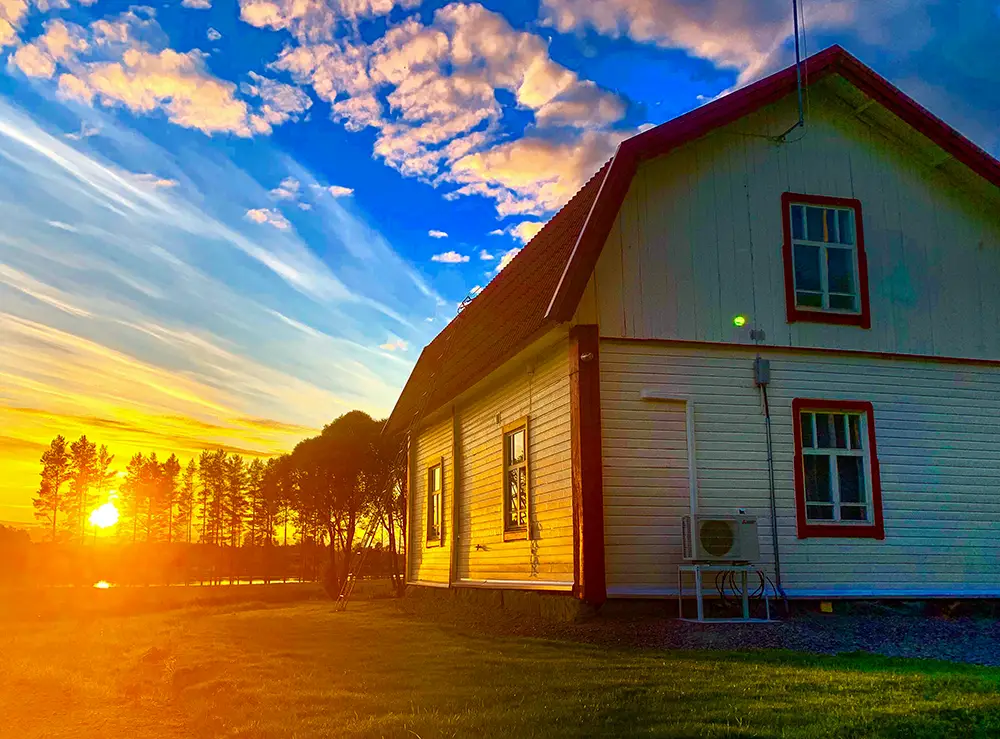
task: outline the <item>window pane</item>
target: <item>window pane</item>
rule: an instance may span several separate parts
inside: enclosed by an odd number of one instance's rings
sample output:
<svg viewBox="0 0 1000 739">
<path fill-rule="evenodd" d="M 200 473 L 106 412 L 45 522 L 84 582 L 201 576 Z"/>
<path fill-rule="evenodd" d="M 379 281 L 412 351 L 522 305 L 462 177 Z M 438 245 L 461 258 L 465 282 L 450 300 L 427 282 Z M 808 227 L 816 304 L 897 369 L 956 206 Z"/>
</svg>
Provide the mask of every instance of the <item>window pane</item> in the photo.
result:
<svg viewBox="0 0 1000 739">
<path fill-rule="evenodd" d="M 795 286 L 797 290 L 802 290 L 818 292 L 822 290 L 820 267 L 820 248 L 815 246 L 795 245 L 794 250 L 794 260 Z"/>
<path fill-rule="evenodd" d="M 833 505 L 820 505 L 812 504 L 806 506 L 807 518 L 811 520 L 833 520 Z"/>
<path fill-rule="evenodd" d="M 855 243 L 854 232 L 854 215 L 853 211 L 847 210 L 838 210 L 840 239 L 840 243 L 853 245 Z"/>
<path fill-rule="evenodd" d="M 831 416 L 834 425 L 835 439 L 834 439 L 836 448 L 843 449 L 847 448 L 846 416 L 841 414 L 836 414 Z"/>
<path fill-rule="evenodd" d="M 523 467 L 518 470 L 518 489 L 519 493 L 518 504 L 518 526 L 525 526 L 527 521 L 527 494 L 526 471 Z"/>
<path fill-rule="evenodd" d="M 841 520 L 846 521 L 853 521 L 866 522 L 868 519 L 866 507 L 856 506 L 841 506 Z"/>
<path fill-rule="evenodd" d="M 840 498 L 842 503 L 866 503 L 863 461 L 862 457 L 846 456 L 837 457 L 837 463 L 840 491 Z"/>
<path fill-rule="evenodd" d="M 810 502 L 832 502 L 832 496 L 830 482 L 830 458 L 824 455 L 804 455 L 805 491 L 806 500 Z"/>
<path fill-rule="evenodd" d="M 856 302 L 856 298 L 852 295 L 835 295 L 831 294 L 829 300 L 830 308 L 834 310 L 857 311 Z"/>
<path fill-rule="evenodd" d="M 822 299 L 822 295 L 819 293 L 800 292 L 796 292 L 796 303 L 798 307 L 823 308 Z"/>
<path fill-rule="evenodd" d="M 811 241 L 824 242 L 828 241 L 827 234 L 826 225 L 824 217 L 824 209 L 817 207 L 806 207 L 807 233 L 807 239 Z"/>
<path fill-rule="evenodd" d="M 512 432 L 508 436 L 508 464 L 517 464 L 524 461 L 525 456 L 524 437 L 524 429 Z"/>
<path fill-rule="evenodd" d="M 812 418 L 813 414 L 809 413 L 800 413 L 800 423 L 802 442 L 803 448 L 809 448 L 814 447 L 814 443 L 812 425 Z"/>
<path fill-rule="evenodd" d="M 518 516 L 518 507 L 520 499 L 519 480 L 519 469 L 508 470 L 507 477 L 508 522 L 508 526 L 517 526 Z"/>
<path fill-rule="evenodd" d="M 831 414 L 819 413 L 816 416 L 817 448 L 831 448 L 832 444 L 832 418 Z"/>
<path fill-rule="evenodd" d="M 431 468 L 430 481 L 430 488 L 431 492 L 437 492 L 441 490 L 441 479 L 442 469 L 440 465 Z"/>
<path fill-rule="evenodd" d="M 830 292 L 851 295 L 855 294 L 854 283 L 854 250 L 839 248 L 829 248 L 827 252 L 828 262 L 828 283 Z"/>
<path fill-rule="evenodd" d="M 799 240 L 804 238 L 803 219 L 804 221 L 804 208 L 800 205 L 791 205 L 791 212 L 792 234 L 793 239 Z"/>
<path fill-rule="evenodd" d="M 508 527 L 520 527 L 526 525 L 527 507 L 526 470 L 522 468 L 508 470 L 507 484 L 508 506 Z"/>
<path fill-rule="evenodd" d="M 863 449 L 864 445 L 861 437 L 860 422 L 861 418 L 857 415 L 849 415 L 850 443 L 851 449 Z"/>
</svg>

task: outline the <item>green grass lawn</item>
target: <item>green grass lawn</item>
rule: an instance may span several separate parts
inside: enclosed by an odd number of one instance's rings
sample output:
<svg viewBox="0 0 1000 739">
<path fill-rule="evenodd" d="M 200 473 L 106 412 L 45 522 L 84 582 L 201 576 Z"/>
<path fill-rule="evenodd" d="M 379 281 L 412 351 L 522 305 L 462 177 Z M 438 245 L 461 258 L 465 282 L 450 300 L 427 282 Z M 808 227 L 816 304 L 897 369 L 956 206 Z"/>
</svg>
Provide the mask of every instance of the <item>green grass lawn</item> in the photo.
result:
<svg viewBox="0 0 1000 739">
<path fill-rule="evenodd" d="M 0 625 L 0 737 L 33 737 L 414 737 L 739 736 L 794 737 L 890 736 L 895 737 L 1000 736 L 1000 670 L 859 656 L 817 657 L 786 653 L 731 653 L 646 651 L 488 634 L 403 613 L 393 601 L 358 601 L 345 613 L 334 613 L 330 602 L 198 606 L 132 616 L 90 614 L 86 619 L 11 620 Z"/>
</svg>

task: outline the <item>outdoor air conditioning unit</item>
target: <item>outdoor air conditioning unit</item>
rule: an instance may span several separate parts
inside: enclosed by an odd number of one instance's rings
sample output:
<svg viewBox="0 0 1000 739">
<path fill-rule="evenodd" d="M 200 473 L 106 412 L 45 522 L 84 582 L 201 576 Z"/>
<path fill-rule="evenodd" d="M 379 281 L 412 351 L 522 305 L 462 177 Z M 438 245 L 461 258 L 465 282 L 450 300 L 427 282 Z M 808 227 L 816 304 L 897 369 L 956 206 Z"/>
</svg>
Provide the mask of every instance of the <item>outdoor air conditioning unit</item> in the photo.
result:
<svg viewBox="0 0 1000 739">
<path fill-rule="evenodd" d="M 728 562 L 756 562 L 759 558 L 759 549 L 756 518 L 745 516 L 732 517 L 720 516 L 695 516 L 694 522 L 690 515 L 682 517 L 683 556 L 685 560 L 709 562 L 715 561 Z"/>
</svg>

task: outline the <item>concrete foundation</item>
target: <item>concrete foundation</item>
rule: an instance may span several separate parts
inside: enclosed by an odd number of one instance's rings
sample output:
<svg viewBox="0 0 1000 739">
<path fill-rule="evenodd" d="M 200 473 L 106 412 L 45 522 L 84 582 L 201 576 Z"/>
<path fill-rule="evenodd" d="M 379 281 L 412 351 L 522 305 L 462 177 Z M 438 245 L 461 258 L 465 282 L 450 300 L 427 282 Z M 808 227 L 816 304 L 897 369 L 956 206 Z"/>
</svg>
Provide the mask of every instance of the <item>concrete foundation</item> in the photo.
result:
<svg viewBox="0 0 1000 739">
<path fill-rule="evenodd" d="M 597 610 L 568 593 L 562 593 L 493 588 L 475 588 L 465 587 L 439 588 L 415 585 L 407 585 L 405 598 L 431 603 L 437 600 L 443 604 L 453 604 L 480 610 L 503 610 L 511 613 L 560 622 L 571 622 L 584 620 L 597 614 Z"/>
</svg>

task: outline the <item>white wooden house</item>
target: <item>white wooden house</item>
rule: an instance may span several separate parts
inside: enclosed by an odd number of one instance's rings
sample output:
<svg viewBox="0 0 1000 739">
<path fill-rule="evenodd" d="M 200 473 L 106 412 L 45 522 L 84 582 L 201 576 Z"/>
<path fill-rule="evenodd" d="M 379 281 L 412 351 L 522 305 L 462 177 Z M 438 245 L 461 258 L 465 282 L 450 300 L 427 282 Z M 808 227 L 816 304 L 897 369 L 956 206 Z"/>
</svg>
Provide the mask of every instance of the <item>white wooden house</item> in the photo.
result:
<svg viewBox="0 0 1000 739">
<path fill-rule="evenodd" d="M 999 597 L 1000 587 L 1000 164 L 839 47 L 832 47 L 804 61 L 805 124 L 799 128 L 795 69 L 787 69 L 624 142 L 614 156 L 495 279 L 423 352 L 391 416 L 389 427 L 409 433 L 408 581 L 415 586 L 566 592 L 597 606 L 607 598 L 672 596 L 682 555 L 681 522 L 695 496 L 699 514 L 750 514 L 759 520 L 760 562 L 791 597 Z M 763 396 L 753 373 L 757 356 L 770 361 L 767 395 L 773 454 L 772 487 Z"/>
</svg>

